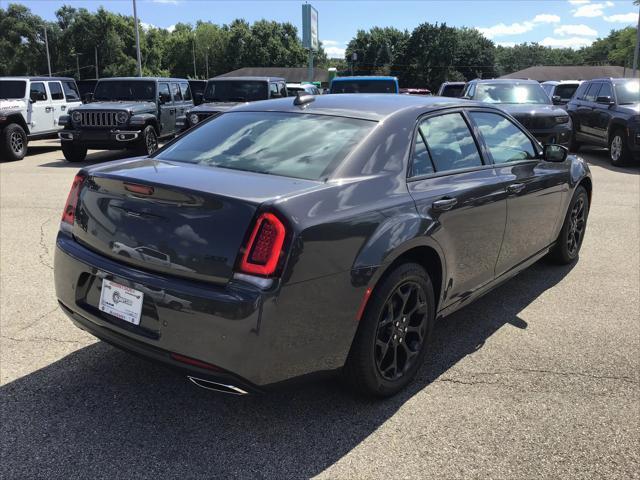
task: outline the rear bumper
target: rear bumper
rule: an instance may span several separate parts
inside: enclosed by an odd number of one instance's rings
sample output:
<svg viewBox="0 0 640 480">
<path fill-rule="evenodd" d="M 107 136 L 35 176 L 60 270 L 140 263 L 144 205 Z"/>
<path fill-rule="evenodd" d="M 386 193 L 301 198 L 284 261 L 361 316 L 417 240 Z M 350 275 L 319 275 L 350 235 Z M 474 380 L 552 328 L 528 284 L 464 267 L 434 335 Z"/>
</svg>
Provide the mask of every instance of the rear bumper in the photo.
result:
<svg viewBox="0 0 640 480">
<path fill-rule="evenodd" d="M 261 391 L 312 373 L 336 370 L 344 365 L 357 325 L 355 318 L 361 293 L 350 285 L 350 272 L 278 288 L 268 293 L 251 286 L 232 282 L 221 286 L 142 271 L 99 255 L 81 245 L 65 233 L 59 233 L 55 253 L 55 284 L 57 298 L 66 313 L 78 327 L 118 347 L 186 371 L 193 376 L 238 386 L 248 392 Z M 100 290 L 104 278 L 144 292 L 144 300 L 140 325 L 135 326 L 98 310 Z M 186 365 L 171 358 L 174 353 L 215 366 L 215 370 Z M 330 298 L 335 295 L 349 303 L 338 311 Z"/>
<path fill-rule="evenodd" d="M 113 129 L 109 130 L 79 130 L 65 129 L 58 132 L 58 136 L 62 142 L 67 142 L 82 146 L 91 149 L 122 149 L 136 145 L 142 141 L 141 136 L 141 131 L 128 129 L 128 130 Z"/>
</svg>

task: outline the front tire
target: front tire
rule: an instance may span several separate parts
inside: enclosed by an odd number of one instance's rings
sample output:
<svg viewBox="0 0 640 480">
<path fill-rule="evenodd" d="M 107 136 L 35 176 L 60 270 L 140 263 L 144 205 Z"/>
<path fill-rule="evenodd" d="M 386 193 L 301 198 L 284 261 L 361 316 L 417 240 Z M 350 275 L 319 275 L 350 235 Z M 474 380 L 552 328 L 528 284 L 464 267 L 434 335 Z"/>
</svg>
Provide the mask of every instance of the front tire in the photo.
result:
<svg viewBox="0 0 640 480">
<path fill-rule="evenodd" d="M 562 228 L 555 245 L 550 253 L 550 257 L 555 263 L 563 265 L 572 263 L 578 258 L 580 249 L 583 241 L 586 230 L 589 207 L 589 198 L 586 189 L 582 186 L 578 186 L 569 205 Z"/>
<path fill-rule="evenodd" d="M 624 129 L 617 129 L 611 137 L 609 144 L 609 153 L 611 164 L 615 166 L 623 166 L 627 164 L 630 158 L 629 150 L 627 144 L 627 136 Z"/>
<path fill-rule="evenodd" d="M 67 161 L 75 163 L 76 162 L 81 162 L 85 160 L 87 153 L 87 148 L 72 143 L 62 142 L 62 151 L 64 156 Z"/>
<path fill-rule="evenodd" d="M 143 130 L 141 137 L 141 142 L 138 149 L 140 154 L 149 156 L 155 152 L 158 148 L 158 141 L 156 132 L 153 126 L 149 125 Z"/>
<path fill-rule="evenodd" d="M 13 161 L 22 160 L 25 156 L 27 151 L 28 139 L 25 131 L 20 125 L 13 123 L 6 126 L 2 132 L 2 143 L 0 146 L 0 150 L 2 153 L 2 159 Z"/>
<path fill-rule="evenodd" d="M 379 283 L 370 297 L 343 370 L 343 377 L 349 387 L 365 395 L 381 397 L 387 397 L 395 394 L 404 388 L 412 381 L 423 361 L 432 332 L 435 315 L 435 304 L 433 287 L 429 276 L 423 267 L 415 263 L 405 263 L 398 266 Z"/>
</svg>

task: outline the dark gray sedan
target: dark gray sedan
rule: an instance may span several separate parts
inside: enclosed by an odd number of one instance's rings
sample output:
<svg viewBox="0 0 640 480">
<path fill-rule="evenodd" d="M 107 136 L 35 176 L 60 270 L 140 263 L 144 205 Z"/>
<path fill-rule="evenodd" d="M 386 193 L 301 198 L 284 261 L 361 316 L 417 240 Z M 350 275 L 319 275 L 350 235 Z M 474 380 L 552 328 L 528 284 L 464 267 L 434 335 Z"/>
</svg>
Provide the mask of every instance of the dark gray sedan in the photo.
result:
<svg viewBox="0 0 640 480">
<path fill-rule="evenodd" d="M 505 112 L 487 105 L 455 99 L 393 95 L 301 96 L 244 105 L 204 122 L 150 156 L 81 169 L 75 179 L 64 211 L 55 254 L 55 283 L 59 304 L 76 325 L 111 344 L 182 369 L 199 386 L 229 393 L 257 392 L 320 372 L 340 372 L 354 389 L 377 396 L 393 395 L 409 383 L 423 361 L 435 320 L 463 307 L 547 254 L 560 264 L 576 261 L 585 232 L 593 182 L 586 163 L 557 145 L 542 146 Z"/>
</svg>

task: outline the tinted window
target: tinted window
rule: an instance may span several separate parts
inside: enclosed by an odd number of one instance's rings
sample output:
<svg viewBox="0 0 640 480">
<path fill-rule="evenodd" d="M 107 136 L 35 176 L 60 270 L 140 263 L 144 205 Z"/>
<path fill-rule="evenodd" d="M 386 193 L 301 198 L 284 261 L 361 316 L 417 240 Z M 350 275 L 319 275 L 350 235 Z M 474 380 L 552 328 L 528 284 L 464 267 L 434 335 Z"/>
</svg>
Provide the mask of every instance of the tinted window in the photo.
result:
<svg viewBox="0 0 640 480">
<path fill-rule="evenodd" d="M 155 81 L 131 80 L 110 80 L 108 81 L 99 81 L 95 87 L 94 96 L 94 100 L 107 101 L 124 101 L 145 100 L 155 102 L 156 96 Z"/>
<path fill-rule="evenodd" d="M 590 84 L 585 82 L 586 83 L 582 83 L 578 88 L 576 92 L 576 98 L 579 99 L 583 99 L 586 91 Z"/>
<path fill-rule="evenodd" d="M 64 97 L 61 84 L 58 82 L 48 82 L 49 90 L 50 91 L 52 100 L 64 100 Z"/>
<path fill-rule="evenodd" d="M 579 85 L 577 84 L 562 84 L 557 86 L 555 90 L 554 95 L 560 96 L 561 100 L 568 100 L 572 98 L 577 89 Z"/>
<path fill-rule="evenodd" d="M 536 157 L 536 152 L 531 141 L 518 127 L 505 117 L 497 114 L 485 112 L 470 112 L 470 115 L 480 130 L 487 146 L 496 164 L 504 163 L 514 161 L 532 159 Z"/>
<path fill-rule="evenodd" d="M 182 101 L 182 94 L 178 83 L 172 83 L 171 86 L 174 101 Z"/>
<path fill-rule="evenodd" d="M 459 85 L 448 85 L 444 86 L 441 96 L 448 97 L 454 97 L 456 98 L 461 96 L 463 92 L 464 86 L 466 85 L 463 84 Z M 473 92 L 468 95 L 473 95 Z"/>
<path fill-rule="evenodd" d="M 30 88 L 30 94 L 36 94 L 36 98 L 39 100 L 47 100 L 47 94 L 46 92 L 44 83 L 38 82 L 34 82 L 36 83 L 31 83 Z"/>
<path fill-rule="evenodd" d="M 190 87 L 188 83 L 181 83 L 180 86 L 181 91 L 183 99 L 186 101 L 190 101 L 192 100 L 191 91 Z"/>
<path fill-rule="evenodd" d="M 273 112 L 229 112 L 216 117 L 179 139 L 164 151 L 158 154 L 156 158 L 224 168 L 310 179 L 320 179 L 330 174 L 346 157 L 349 153 L 375 126 L 377 122 L 355 119 L 320 115 Z"/>
<path fill-rule="evenodd" d="M 601 85 L 601 83 L 597 82 L 590 85 L 584 98 L 586 101 L 595 102 L 596 99 Z"/>
<path fill-rule="evenodd" d="M 65 95 L 68 101 L 80 100 L 80 95 L 77 87 L 75 82 L 69 81 L 62 82 Z"/>
<path fill-rule="evenodd" d="M 425 143 L 421 133 L 418 131 L 416 135 L 416 139 L 412 163 L 411 176 L 418 176 L 433 173 L 434 171 L 433 165 Z"/>
<path fill-rule="evenodd" d="M 421 123 L 419 129 L 427 143 L 436 171 L 440 172 L 449 170 L 467 168 L 482 165 L 481 157 L 471 133 L 462 115 L 455 113 L 428 118 Z"/>
<path fill-rule="evenodd" d="M 278 97 L 279 95 L 278 87 L 277 84 L 273 83 L 270 83 L 269 86 L 269 93 L 271 98 Z"/>
<path fill-rule="evenodd" d="M 287 96 L 287 91 L 286 86 L 284 83 L 280 83 L 282 84 L 279 84 L 280 94 L 280 96 L 285 97 Z"/>
<path fill-rule="evenodd" d="M 393 80 L 342 80 L 332 82 L 331 87 L 331 93 L 397 93 L 396 84 Z"/>
<path fill-rule="evenodd" d="M 542 87 L 548 95 L 552 95 L 553 85 L 547 84 L 543 84 Z"/>
<path fill-rule="evenodd" d="M 25 97 L 26 85 L 26 81 L 0 80 L 0 98 L 5 99 L 20 99 Z"/>
<path fill-rule="evenodd" d="M 638 103 L 640 100 L 640 80 L 628 80 L 619 83 L 615 83 L 615 88 L 617 99 L 618 104 L 620 105 Z"/>
<path fill-rule="evenodd" d="M 477 91 L 473 98 L 480 101 L 490 103 L 521 104 L 551 104 L 550 99 L 539 84 L 496 83 L 482 83 L 477 85 Z"/>
<path fill-rule="evenodd" d="M 165 103 L 167 102 L 171 102 L 171 97 L 169 84 L 167 83 L 159 83 L 158 86 L 159 94 L 158 94 L 160 99 L 164 99 Z"/>
<path fill-rule="evenodd" d="M 204 100 L 210 102 L 244 102 L 249 101 L 264 100 L 268 98 L 267 83 L 262 81 L 209 81 L 207 85 L 204 96 Z"/>
<path fill-rule="evenodd" d="M 598 93 L 598 97 L 611 97 L 613 100 L 613 93 L 612 89 L 611 84 L 604 82 L 606 83 L 602 83 L 602 85 Z"/>
</svg>

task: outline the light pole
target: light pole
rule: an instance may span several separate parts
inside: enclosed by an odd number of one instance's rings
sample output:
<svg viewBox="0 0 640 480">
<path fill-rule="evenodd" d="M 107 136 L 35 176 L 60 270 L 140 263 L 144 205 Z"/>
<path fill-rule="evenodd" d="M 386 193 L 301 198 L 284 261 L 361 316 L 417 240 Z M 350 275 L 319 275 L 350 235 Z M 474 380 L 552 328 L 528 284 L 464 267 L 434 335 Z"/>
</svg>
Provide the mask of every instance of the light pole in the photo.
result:
<svg viewBox="0 0 640 480">
<path fill-rule="evenodd" d="M 51 71 L 51 66 L 49 49 L 46 24 L 44 27 L 44 37 L 46 50 L 48 69 L 49 77 L 51 77 L 52 76 Z"/>
<path fill-rule="evenodd" d="M 636 41 L 636 45 L 634 51 L 633 67 L 632 74 L 632 78 L 635 78 L 638 66 L 638 60 L 640 48 L 640 6 L 639 8 L 639 13 L 637 29 Z"/>
<path fill-rule="evenodd" d="M 142 78 L 141 57 L 140 47 L 139 32 L 139 28 L 137 15 L 136 0 L 133 0 L 133 7 L 135 27 L 136 47 L 137 56 L 138 76 Z"/>
<path fill-rule="evenodd" d="M 194 30 L 194 33 L 192 45 L 193 64 L 194 70 L 194 79 L 197 78 L 196 64 L 195 49 L 196 35 Z"/>
<path fill-rule="evenodd" d="M 80 75 L 79 58 L 80 55 L 83 55 L 83 53 L 75 53 L 73 54 L 76 58 L 77 76 L 77 80 L 79 80 L 81 79 Z"/>
<path fill-rule="evenodd" d="M 208 61 L 209 47 L 207 47 L 206 52 L 206 59 L 205 57 L 206 65 L 206 77 L 208 80 L 209 76 L 209 66 Z"/>
</svg>

